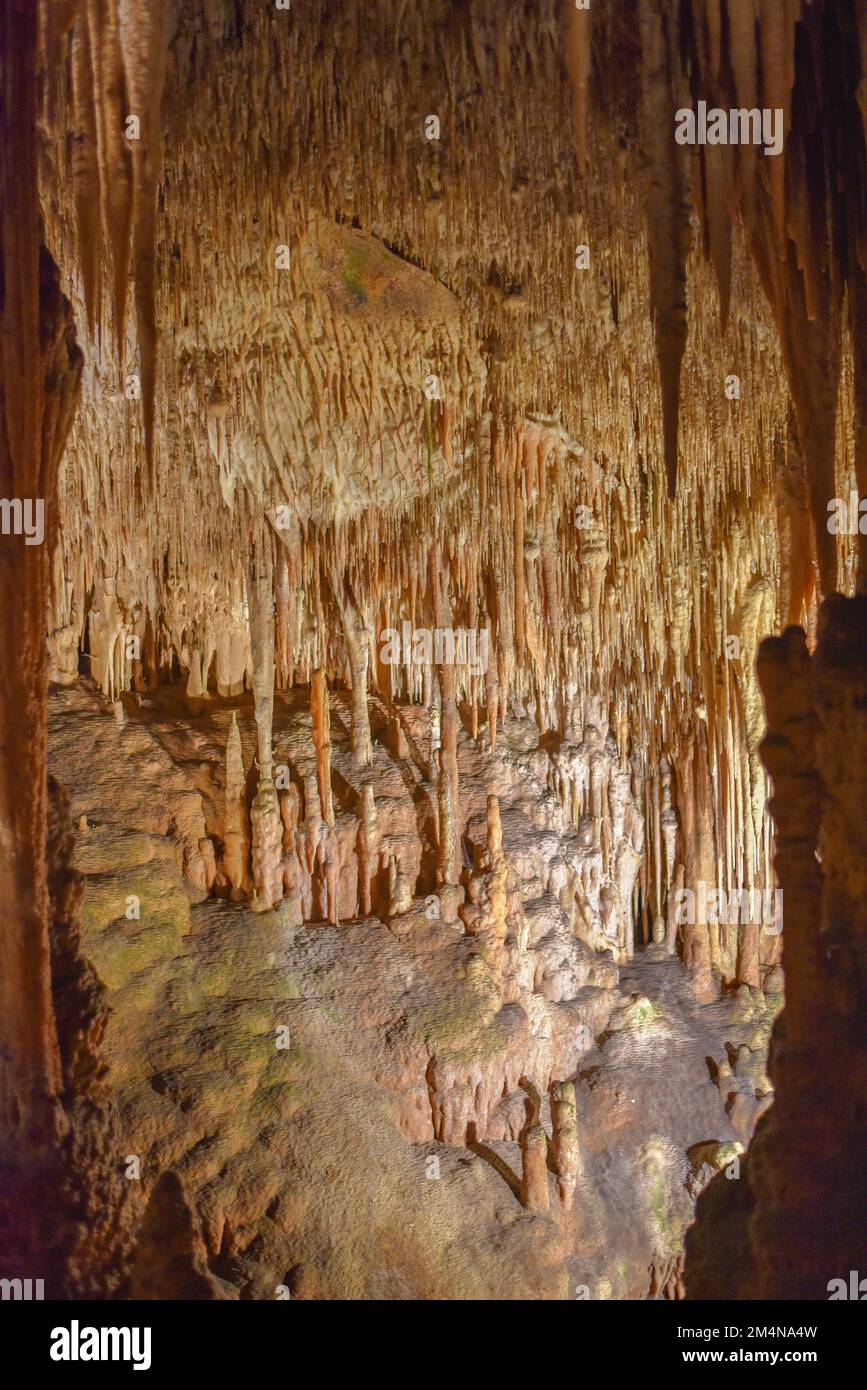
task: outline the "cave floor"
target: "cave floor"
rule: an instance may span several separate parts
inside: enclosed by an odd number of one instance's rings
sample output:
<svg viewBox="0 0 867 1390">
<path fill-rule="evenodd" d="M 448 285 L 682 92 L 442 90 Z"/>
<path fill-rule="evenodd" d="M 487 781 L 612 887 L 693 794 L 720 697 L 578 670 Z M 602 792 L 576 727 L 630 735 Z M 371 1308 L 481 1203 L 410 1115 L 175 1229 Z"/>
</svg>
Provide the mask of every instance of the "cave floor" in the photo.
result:
<svg viewBox="0 0 867 1390">
<path fill-rule="evenodd" d="M 391 928 L 376 915 L 339 925 L 299 924 L 289 905 L 262 914 L 192 888 L 184 870 L 197 835 L 213 828 L 219 796 L 219 742 L 230 717 L 228 702 L 187 725 L 175 710 L 157 706 L 119 721 L 96 691 L 85 684 L 50 692 L 50 770 L 69 791 L 76 834 L 76 865 L 86 877 L 82 942 L 106 986 L 112 1010 L 105 1044 L 121 1122 L 119 1163 L 141 1160 L 133 1201 L 142 1202 L 161 1169 L 178 1169 L 199 1212 L 212 1267 L 232 1297 L 274 1298 L 279 1284 L 301 1298 L 570 1298 L 647 1298 L 675 1278 L 697 1191 L 746 1139 L 767 1084 L 763 1066 L 774 1005 L 744 989 L 707 1006 L 697 1003 L 678 959 L 639 955 L 619 966 L 564 930 L 562 909 L 527 863 L 550 850 L 557 827 L 534 825 L 505 762 L 487 772 L 474 744 L 461 750 L 470 827 L 493 781 L 504 802 L 504 842 L 526 840 L 519 853 L 529 934 L 521 953 L 522 993 L 504 1003 L 477 987 L 469 965 L 474 942 L 459 927 L 426 918 L 423 898 Z M 573 1203 L 561 1212 L 552 1175 L 550 1211 L 525 1211 L 502 1173 L 520 1174 L 519 1136 L 527 1114 L 524 1075 L 543 1092 L 542 1123 L 551 1128 L 545 1091 L 549 1077 L 576 1080 L 581 1169 Z M 394 758 L 380 745 L 377 803 L 389 834 L 425 838 L 421 760 Z M 277 758 L 310 760 L 309 724 L 290 701 L 274 727 Z M 334 785 L 352 774 L 338 741 Z M 241 738 L 252 757 L 251 716 L 248 711 Z"/>
</svg>

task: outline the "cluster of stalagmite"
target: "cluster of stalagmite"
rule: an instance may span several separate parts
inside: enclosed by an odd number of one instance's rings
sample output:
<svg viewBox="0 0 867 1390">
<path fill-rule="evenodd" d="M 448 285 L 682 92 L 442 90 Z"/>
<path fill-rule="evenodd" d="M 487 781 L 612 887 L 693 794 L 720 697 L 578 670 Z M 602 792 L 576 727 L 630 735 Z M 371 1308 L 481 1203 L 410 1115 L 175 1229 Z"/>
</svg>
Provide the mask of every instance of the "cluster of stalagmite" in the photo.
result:
<svg viewBox="0 0 867 1390">
<path fill-rule="evenodd" d="M 93 10 L 52 32 L 51 117 L 59 138 L 41 148 L 43 185 L 73 190 L 44 204 L 47 229 L 81 313 L 86 393 L 62 479 L 63 545 L 55 568 L 49 629 L 54 676 L 69 681 L 81 665 L 111 697 L 180 674 L 196 699 L 253 690 L 267 743 L 269 668 L 276 690 L 306 680 L 352 690 L 352 742 L 359 767 L 372 760 L 368 698 L 421 700 L 431 708 L 444 902 L 460 876 L 461 809 L 453 742 L 460 707 L 491 746 L 514 701 L 564 738 L 572 710 L 600 702 L 642 800 L 647 841 L 604 873 L 625 883 L 636 867 L 637 940 L 649 942 L 659 917 L 680 937 L 701 990 L 714 975 L 755 985 L 774 943 L 702 922 L 678 934 L 671 901 L 678 885 L 760 890 L 773 885 L 754 658 L 758 638 L 778 620 L 810 614 L 813 549 L 825 590 L 838 578 L 833 542 L 818 513 L 864 463 L 842 449 L 837 479 L 830 475 L 837 399 L 844 440 L 862 409 L 861 196 L 805 163 L 814 91 L 795 45 L 807 42 L 827 74 L 854 39 L 845 79 L 820 83 L 823 129 L 849 135 L 863 37 L 855 7 L 789 6 L 778 21 L 764 8 L 647 5 L 628 35 L 615 7 L 584 11 L 550 0 L 530 14 L 480 4 L 458 17 L 446 0 L 423 18 L 397 5 L 347 6 L 339 35 L 325 6 L 290 14 L 252 4 L 239 40 L 221 0 L 205 10 L 184 2 L 173 15 L 168 65 L 163 8 L 109 7 L 102 40 Z M 700 100 L 784 110 L 786 151 L 775 160 L 749 147 L 676 145 L 674 110 Z M 279 822 L 263 742 L 252 792 L 255 903 L 277 902 Z M 446 662 L 413 658 L 417 633 L 472 633 L 477 645 Z M 346 99 L 334 117 L 321 53 L 339 58 L 351 36 L 360 59 L 340 80 Z M 322 862 L 330 851 L 326 742 L 315 726 Z M 838 267 L 804 209 L 807 196 L 853 250 Z M 454 84 L 419 92 L 416 66 L 435 42 Z M 753 256 L 777 326 L 795 411 L 788 409 L 770 320 L 746 266 Z M 135 268 L 139 359 L 124 327 L 125 255 Z M 394 53 L 376 112 L 354 83 Z M 107 294 L 90 256 L 102 235 L 114 271 Z M 849 286 L 851 363 L 839 347 L 842 285 Z M 604 82 L 607 70 L 635 70 L 638 100 Z M 636 248 L 647 228 L 652 316 Z M 156 225 L 150 213 L 161 142 L 163 205 Z M 410 625 L 397 662 L 385 656 L 385 637 Z M 290 127 L 274 94 L 289 84 L 297 97 Z M 851 576 L 852 540 L 839 538 L 840 575 Z M 124 74 L 128 111 L 119 111 L 114 72 Z M 71 122 L 78 135 L 72 167 L 63 134 Z M 149 485 L 142 467 L 146 442 L 157 463 Z M 139 117 L 140 139 L 126 139 L 126 116 Z M 690 189 L 701 235 L 690 243 Z M 165 341 L 155 378 L 154 323 Z M 457 90 L 479 93 L 459 108 Z"/>
<path fill-rule="evenodd" d="M 549 1185 L 549 1169 L 554 1176 L 556 1207 L 560 1216 L 570 1213 L 580 1170 L 580 1154 L 577 1131 L 575 1086 L 570 1082 L 553 1082 L 550 1087 L 551 1122 L 552 1136 L 549 1140 L 539 1115 L 541 1099 L 535 1088 L 526 1079 L 523 1083 L 529 1097 L 529 1114 L 520 1138 L 522 1166 L 520 1193 L 522 1204 L 533 1211 L 549 1210 L 553 1191 Z"/>
<path fill-rule="evenodd" d="M 526 930 L 523 924 L 520 880 L 508 865 L 503 850 L 499 805 L 495 795 L 487 798 L 487 846 L 483 866 L 471 877 L 468 887 L 469 903 L 459 909 L 465 929 L 477 942 L 479 955 L 498 982 L 503 983 L 509 963 L 508 934 L 513 929 L 512 951 L 522 951 L 526 945 Z M 518 995 L 517 983 L 503 989 L 503 1003 Z"/>
</svg>

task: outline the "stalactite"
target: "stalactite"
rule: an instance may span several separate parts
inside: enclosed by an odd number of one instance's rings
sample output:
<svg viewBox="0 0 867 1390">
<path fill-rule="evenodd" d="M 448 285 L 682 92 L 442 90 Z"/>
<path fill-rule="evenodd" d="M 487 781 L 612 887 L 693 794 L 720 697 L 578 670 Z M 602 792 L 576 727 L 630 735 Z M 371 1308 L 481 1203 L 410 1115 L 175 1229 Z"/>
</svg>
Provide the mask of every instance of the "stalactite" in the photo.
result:
<svg viewBox="0 0 867 1390">
<path fill-rule="evenodd" d="M 91 334 L 101 317 L 99 262 L 100 201 L 92 59 L 90 50 L 91 38 L 88 22 L 81 22 L 74 26 L 72 41 L 72 91 L 75 128 L 72 168 L 77 226 L 78 248 L 89 328 Z"/>
<path fill-rule="evenodd" d="M 148 465 L 153 479 L 154 457 L 154 433 L 158 338 L 155 301 L 156 287 L 156 219 L 157 185 L 161 160 L 160 116 L 168 43 L 168 0 L 150 0 L 147 6 L 136 5 L 135 0 L 119 0 L 119 28 L 129 109 L 139 122 L 138 139 L 130 141 L 132 149 L 132 197 L 133 265 L 138 344 L 140 350 L 144 432 Z"/>
<path fill-rule="evenodd" d="M 582 174 L 586 173 L 587 159 L 588 86 L 590 63 L 591 13 L 590 7 L 580 8 L 571 0 L 563 0 L 565 12 L 566 40 L 566 61 L 572 88 L 572 110 L 577 158 Z"/>
<path fill-rule="evenodd" d="M 122 108 L 125 79 L 121 50 L 118 0 L 86 0 L 79 22 L 87 25 L 89 50 L 92 64 L 97 156 L 103 235 L 111 252 L 113 271 L 113 314 L 118 352 L 122 365 L 125 343 L 125 326 L 132 220 L 132 160 L 129 142 L 124 137 L 123 129 L 126 113 Z"/>
<path fill-rule="evenodd" d="M 795 21 L 800 3 L 775 4 L 772 0 L 759 0 L 757 5 L 765 106 L 772 110 L 780 109 L 784 114 L 783 127 L 785 136 L 789 133 L 790 89 L 794 70 L 792 56 L 795 39 Z M 770 183 L 774 222 L 779 248 L 782 255 L 785 235 L 785 163 L 777 158 L 770 166 Z"/>
<path fill-rule="evenodd" d="M 685 208 L 685 189 L 681 158 L 671 136 L 671 112 L 684 104 L 676 99 L 679 80 L 676 72 L 672 81 L 677 39 L 672 20 L 660 0 L 653 0 L 639 9 L 642 41 L 642 118 L 648 164 L 647 181 L 647 208 L 650 263 L 650 287 L 662 398 L 664 452 L 669 498 L 675 495 L 678 469 L 679 405 L 681 367 L 687 335 L 686 296 L 686 267 L 690 223 Z"/>
<path fill-rule="evenodd" d="M 740 0 L 727 0 L 727 14 L 729 29 L 729 49 L 734 79 L 735 94 L 738 107 L 749 110 L 757 108 L 757 90 L 755 28 L 755 7 Z M 752 146 L 748 145 L 739 150 L 738 169 L 741 180 L 741 193 L 747 226 L 752 226 L 755 203 L 756 153 Z"/>
</svg>

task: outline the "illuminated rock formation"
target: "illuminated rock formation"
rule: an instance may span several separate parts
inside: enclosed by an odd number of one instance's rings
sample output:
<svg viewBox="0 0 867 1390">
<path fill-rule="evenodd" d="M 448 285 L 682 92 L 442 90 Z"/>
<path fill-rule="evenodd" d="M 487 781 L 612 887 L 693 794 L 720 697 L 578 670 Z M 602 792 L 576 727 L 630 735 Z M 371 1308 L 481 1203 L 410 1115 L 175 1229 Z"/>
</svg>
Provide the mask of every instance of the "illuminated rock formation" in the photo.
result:
<svg viewBox="0 0 867 1390">
<path fill-rule="evenodd" d="M 604 4 L 323 0 L 287 7 L 252 0 L 0 0 L 0 607 L 4 615 L 0 731 L 0 1155 L 12 1197 L 0 1200 L 0 1248 L 21 1239 L 20 1203 L 41 1209 L 27 1254 L 69 1292 L 271 1297 L 291 1271 L 292 1297 L 391 1296 L 383 1270 L 356 1266 L 350 1239 L 289 1182 L 332 1183 L 322 1152 L 336 1155 L 339 1215 L 373 1212 L 377 1260 L 400 1225 L 397 1285 L 433 1296 L 449 1286 L 439 1253 L 466 1238 L 468 1199 L 479 1198 L 481 1286 L 497 1291 L 497 1200 L 523 1206 L 503 1241 L 516 1296 L 557 1296 L 582 1259 L 595 1296 L 821 1296 L 822 1284 L 858 1261 L 847 1231 L 859 1196 L 863 859 L 861 601 L 867 582 L 867 18 L 858 0 L 617 0 Z M 139 1202 L 121 1200 L 111 1139 L 115 1103 L 150 1163 Z M 684 1266 L 684 1235 L 713 1162 L 687 1158 L 748 1144 L 742 1184 L 711 1178 Z M 212 1052 L 200 1097 L 189 1081 L 192 1042 L 167 1028 L 178 1000 Z M 448 1178 L 424 1177 L 431 1227 L 413 1235 L 389 1203 L 416 1207 L 420 1145 Z M 47 787 L 53 757 L 80 830 L 57 830 Z M 644 1070 L 647 1041 L 677 1072 L 668 1093 Z M 371 1153 L 353 1174 L 345 1151 L 357 1121 Z M 228 1158 L 215 1174 L 194 1147 L 205 1133 Z M 753 905 L 782 890 L 786 932 Z M 852 1088 L 820 1095 L 820 1060 Z M 785 981 L 786 1001 L 765 1076 L 765 1049 Z M 50 1236 L 86 1221 L 78 1253 Z M 105 1009 L 131 1019 L 126 1046 Z M 97 1060 L 104 1032 L 116 1089 Z M 793 1223 L 808 1254 L 794 1269 Z M 685 1114 L 678 1086 L 700 1097 Z"/>
<path fill-rule="evenodd" d="M 566 1212 L 571 1208 L 580 1166 L 580 1153 L 578 1143 L 575 1088 L 572 1083 L 557 1082 L 551 1086 L 551 1106 L 552 1128 L 551 1161 L 557 1180 L 560 1203 Z"/>
<path fill-rule="evenodd" d="M 249 889 L 249 857 L 250 837 L 240 736 L 236 717 L 233 712 L 226 751 L 225 780 L 224 843 L 224 872 L 234 895 L 244 895 Z"/>
</svg>

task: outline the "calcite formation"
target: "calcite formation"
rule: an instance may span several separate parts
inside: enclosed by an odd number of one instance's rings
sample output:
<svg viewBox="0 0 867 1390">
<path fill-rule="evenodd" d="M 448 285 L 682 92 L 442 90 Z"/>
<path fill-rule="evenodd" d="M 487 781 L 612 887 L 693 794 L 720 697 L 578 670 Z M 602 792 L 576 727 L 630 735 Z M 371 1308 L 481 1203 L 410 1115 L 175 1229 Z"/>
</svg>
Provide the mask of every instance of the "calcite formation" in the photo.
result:
<svg viewBox="0 0 867 1390">
<path fill-rule="evenodd" d="M 4 614 L 0 754 L 0 1271 L 53 1280 L 53 1296 L 173 1298 L 508 1297 L 814 1297 L 856 1265 L 863 1164 L 863 681 L 867 443 L 867 15 L 858 0 L 614 0 L 610 3 L 362 0 L 0 0 L 0 605 Z"/>
</svg>

